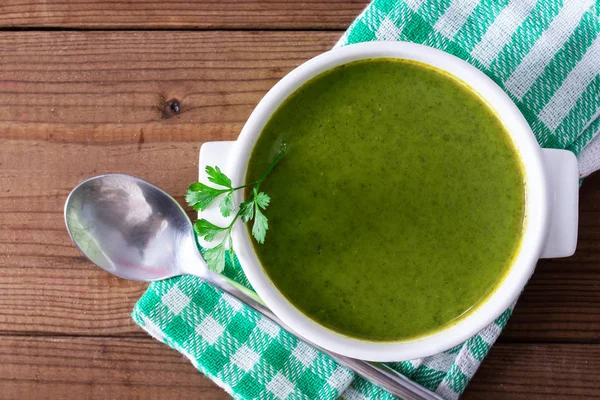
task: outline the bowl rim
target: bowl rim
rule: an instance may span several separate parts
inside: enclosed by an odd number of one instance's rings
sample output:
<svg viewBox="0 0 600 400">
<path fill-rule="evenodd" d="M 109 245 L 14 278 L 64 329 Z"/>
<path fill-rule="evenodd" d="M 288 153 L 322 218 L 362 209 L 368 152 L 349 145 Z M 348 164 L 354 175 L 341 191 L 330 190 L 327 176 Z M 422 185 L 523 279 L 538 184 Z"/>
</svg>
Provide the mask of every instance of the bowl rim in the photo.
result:
<svg viewBox="0 0 600 400">
<path fill-rule="evenodd" d="M 533 272 L 548 233 L 550 208 L 547 180 L 540 147 L 530 127 L 517 107 L 506 93 L 493 81 L 478 69 L 459 58 L 437 49 L 417 44 L 404 42 L 367 42 L 334 49 L 309 60 L 293 70 L 272 87 L 255 108 L 242 130 L 230 153 L 228 169 L 235 185 L 242 184 L 245 178 L 249 157 L 259 135 L 273 113 L 285 99 L 303 84 L 317 75 L 336 66 L 359 60 L 375 58 L 391 58 L 411 60 L 427 64 L 452 75 L 465 83 L 495 110 L 512 139 L 523 164 L 525 179 L 525 218 L 521 245 L 509 270 L 492 294 L 456 322 L 437 331 L 415 339 L 392 342 L 377 342 L 349 337 L 318 324 L 293 306 L 269 279 L 254 250 L 249 233 L 243 224 L 237 223 L 233 228 L 232 237 L 239 261 L 252 286 L 270 309 L 290 328 L 308 340 L 330 351 L 354 358 L 375 361 L 402 361 L 430 356 L 449 349 L 465 341 L 485 328 L 512 306 Z M 489 326 L 493 330 L 501 330 L 499 323 Z M 238 192 L 236 196 L 239 202 L 242 194 Z"/>
</svg>

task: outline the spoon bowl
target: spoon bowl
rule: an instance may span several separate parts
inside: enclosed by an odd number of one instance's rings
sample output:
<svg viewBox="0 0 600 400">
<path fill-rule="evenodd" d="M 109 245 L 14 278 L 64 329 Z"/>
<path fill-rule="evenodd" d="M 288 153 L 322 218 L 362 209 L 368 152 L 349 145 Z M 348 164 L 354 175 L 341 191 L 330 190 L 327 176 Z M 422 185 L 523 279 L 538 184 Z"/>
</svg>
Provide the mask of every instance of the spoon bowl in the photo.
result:
<svg viewBox="0 0 600 400">
<path fill-rule="evenodd" d="M 187 271 L 192 264 L 195 268 L 194 275 L 201 275 L 208 271 L 206 265 L 196 249 L 192 223 L 181 206 L 168 194 L 159 188 L 141 179 L 126 175 L 111 174 L 98 176 L 85 180 L 75 187 L 67 199 L 65 206 L 65 222 L 72 240 L 83 254 L 95 264 L 107 271 L 122 278 L 141 281 L 151 281 L 165 279 L 193 271 Z"/>
</svg>

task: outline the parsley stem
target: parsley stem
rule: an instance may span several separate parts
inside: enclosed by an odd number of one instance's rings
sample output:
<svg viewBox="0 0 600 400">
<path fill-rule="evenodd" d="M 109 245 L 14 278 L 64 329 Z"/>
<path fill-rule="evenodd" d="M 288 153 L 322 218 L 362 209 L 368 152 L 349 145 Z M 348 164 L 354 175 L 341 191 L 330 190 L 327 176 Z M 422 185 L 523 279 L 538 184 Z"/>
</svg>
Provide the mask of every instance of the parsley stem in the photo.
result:
<svg viewBox="0 0 600 400">
<path fill-rule="evenodd" d="M 252 186 L 256 186 L 257 190 L 262 182 L 270 172 L 278 163 L 282 157 L 284 153 L 284 150 L 281 150 L 267 169 L 261 176 L 258 180 L 230 189 L 230 190 L 234 191 L 248 187 Z"/>
<path fill-rule="evenodd" d="M 262 182 L 271 171 L 278 163 L 280 161 L 284 154 L 284 149 L 282 149 L 277 155 L 273 161 L 267 169 L 262 175 L 256 182 L 256 190 L 257 192 Z"/>
<path fill-rule="evenodd" d="M 258 192 L 259 187 L 262 182 L 270 172 L 277 164 L 281 159 L 284 153 L 283 148 L 278 154 L 270 165 L 257 181 L 256 181 L 231 189 L 233 191 L 243 188 L 251 186 L 255 186 L 255 190 L 250 193 L 248 201 L 254 198 L 256 192 Z M 232 228 L 234 224 L 242 213 L 242 208 L 240 208 L 227 228 L 227 235 L 230 235 Z"/>
<path fill-rule="evenodd" d="M 242 213 L 242 209 L 240 206 L 240 208 L 234 217 L 231 222 L 227 227 L 226 230 L 229 232 L 226 234 L 230 234 L 230 233 L 234 224 L 241 214 Z M 252 195 L 253 197 L 253 192 Z"/>
<path fill-rule="evenodd" d="M 251 186 L 252 186 L 258 183 L 258 181 L 253 181 L 255 182 L 248 183 L 238 187 L 232 188 L 233 191 L 237 190 Z"/>
<path fill-rule="evenodd" d="M 235 216 L 227 228 L 228 231 L 230 232 L 234 224 L 240 215 L 242 210 L 240 209 Z"/>
</svg>

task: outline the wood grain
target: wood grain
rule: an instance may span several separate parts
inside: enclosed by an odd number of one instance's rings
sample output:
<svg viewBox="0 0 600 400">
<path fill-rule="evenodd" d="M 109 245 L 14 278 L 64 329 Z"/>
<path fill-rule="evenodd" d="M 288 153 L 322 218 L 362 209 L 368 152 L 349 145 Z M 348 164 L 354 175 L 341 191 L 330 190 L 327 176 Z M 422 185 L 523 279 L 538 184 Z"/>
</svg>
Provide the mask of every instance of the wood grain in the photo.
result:
<svg viewBox="0 0 600 400">
<path fill-rule="evenodd" d="M 228 395 L 202 375 L 180 354 L 151 338 L 45 337 L 6 337 L 0 337 L 0 399 L 21 399 L 26 398 L 49 399 L 67 398 L 80 399 L 195 399 L 228 399 Z M 501 399 L 508 398 L 551 399 L 594 397 L 600 390 L 600 347 L 592 345 L 564 344 L 497 344 L 468 388 L 464 399 Z"/>
<path fill-rule="evenodd" d="M 0 399 L 43 398 L 153 399 L 186 398 L 221 399 L 229 397 L 201 375 L 180 355 L 146 336 L 130 319 L 131 307 L 144 290 L 145 284 L 123 281 L 97 269 L 77 252 L 64 229 L 62 209 L 67 194 L 81 179 L 101 173 L 122 172 L 148 179 L 181 199 L 187 185 L 197 178 L 197 154 L 204 141 L 234 139 L 257 102 L 275 82 L 301 62 L 332 47 L 341 32 L 229 31 L 225 32 L 159 31 L 45 31 L 41 32 L 0 32 L 0 267 Z M 576 255 L 571 259 L 542 261 L 523 294 L 508 325 L 464 397 L 479 399 L 525 398 L 553 399 L 592 396 L 599 391 L 600 329 L 600 174 L 587 179 L 581 189 L 580 238 Z M 41 18 L 38 12 L 56 13 L 57 2 L 45 1 L 47 10 L 23 11 L 26 18 Z M 89 4 L 79 0 L 61 5 L 72 10 Z M 83 15 L 65 12 L 65 24 L 74 22 L 68 15 Z M 237 16 L 234 27 L 248 23 Z M 0 7 L 14 6 L 18 2 L 10 0 Z M 148 21 L 140 17 L 136 28 Z M 301 6 L 291 2 L 288 9 Z M 0 11 L 0 21 L 8 15 Z M 164 25 L 173 22 L 162 17 Z"/>
<path fill-rule="evenodd" d="M 367 0 L 305 0 L 301 1 L 265 0 L 194 0 L 178 2 L 173 1 L 147 0 L 46 0 L 42 2 L 34 0 L 4 0 L 0 6 L 0 27 L 49 27 L 72 28 L 112 28 L 213 29 L 233 28 L 270 29 L 345 29 L 367 4 Z"/>
<path fill-rule="evenodd" d="M 464 396 L 465 400 L 523 399 L 534 400 L 590 399 L 597 398 L 600 391 L 600 346 L 596 345 L 568 344 L 496 344 L 467 388 Z"/>
<path fill-rule="evenodd" d="M 118 32 L 10 33 L 0 33 L 0 48 L 6 50 L 0 62 L 0 255 L 0 332 L 37 334 L 102 335 L 139 335 L 129 316 L 132 307 L 146 285 L 121 280 L 104 273 L 85 260 L 72 245 L 64 228 L 62 209 L 67 194 L 81 179 L 102 173 L 119 172 L 136 175 L 154 182 L 180 199 L 188 185 L 196 179 L 198 150 L 203 141 L 234 139 L 256 103 L 281 76 L 301 62 L 329 48 L 337 38 L 337 33 L 315 33 L 308 36 L 298 33 L 201 33 L 157 32 L 127 33 Z M 168 114 L 164 102 L 178 98 L 180 114 Z"/>
<path fill-rule="evenodd" d="M 151 338 L 97 338 L 93 337 L 71 338 L 27 337 L 0 337 L 0 399 L 49 399 L 142 399 L 146 400 L 189 399 L 215 400 L 230 398 L 225 392 L 197 371 L 182 355 Z"/>
<path fill-rule="evenodd" d="M 304 60 L 329 48 L 335 41 L 338 33 L 250 32 L 229 32 L 226 36 L 212 32 L 33 32 L 0 33 L 0 47 L 5 50 L 0 66 L 0 266 L 0 332 L 34 334 L 97 335 L 139 335 L 129 317 L 131 307 L 146 286 L 120 280 L 94 268 L 73 248 L 63 227 L 62 208 L 67 194 L 81 179 L 108 171 L 128 173 L 150 180 L 181 199 L 187 185 L 197 177 L 197 152 L 203 141 L 234 139 L 256 103 L 281 76 Z M 600 333 L 600 176 L 587 179 L 581 188 L 581 217 L 578 253 L 571 259 L 542 261 L 522 297 L 501 341 L 599 342 Z M 182 109 L 179 115 L 166 115 L 161 100 L 178 98 Z"/>
<path fill-rule="evenodd" d="M 0 47 L 3 51 L 0 61 L 0 137 L 7 139 L 36 139 L 84 144 L 128 143 L 137 145 L 142 134 L 144 143 L 156 141 L 169 142 L 218 140 L 234 138 L 256 104 L 269 88 L 287 72 L 308 59 L 330 48 L 340 36 L 336 32 L 156 32 L 0 32 Z M 179 114 L 174 114 L 168 106 L 170 99 L 179 102 Z"/>
</svg>

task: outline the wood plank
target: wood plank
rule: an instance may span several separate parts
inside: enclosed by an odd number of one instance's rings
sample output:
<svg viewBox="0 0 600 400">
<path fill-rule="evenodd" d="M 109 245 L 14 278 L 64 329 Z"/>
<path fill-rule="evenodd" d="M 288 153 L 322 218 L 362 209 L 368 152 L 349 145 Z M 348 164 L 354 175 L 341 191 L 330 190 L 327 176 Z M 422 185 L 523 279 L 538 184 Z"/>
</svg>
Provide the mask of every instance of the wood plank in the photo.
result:
<svg viewBox="0 0 600 400">
<path fill-rule="evenodd" d="M 260 98 L 287 72 L 308 59 L 329 49 L 341 35 L 337 32 L 147 32 L 0 32 L 0 48 L 4 51 L 0 63 L 0 119 L 1 137 L 11 139 L 31 138 L 80 144 L 123 143 L 137 144 L 142 134 L 146 143 L 229 139 L 235 136 Z M 178 114 L 171 110 L 169 100 L 178 102 Z"/>
<path fill-rule="evenodd" d="M 198 148 L 205 141 L 234 139 L 258 100 L 283 75 L 302 61 L 328 49 L 338 37 L 338 32 L 205 32 L 0 32 L 0 95 L 0 294 L 0 332 L 26 334 L 108 335 L 138 335 L 129 317 L 131 307 L 145 285 L 118 280 L 95 268 L 77 253 L 63 227 L 62 207 L 69 190 L 82 179 L 99 173 L 124 172 L 148 179 L 181 199 L 187 185 L 196 178 Z M 581 190 L 581 220 L 578 252 L 574 258 L 541 262 L 501 340 L 524 341 L 599 342 L 600 334 L 600 175 L 586 179 Z M 169 113 L 164 102 L 175 97 L 180 103 L 180 114 Z"/>
<path fill-rule="evenodd" d="M 558 344 L 496 344 L 467 388 L 464 399 L 469 400 L 481 399 L 485 400 L 506 399 L 551 400 L 597 398 L 600 391 L 600 345 Z"/>
<path fill-rule="evenodd" d="M 225 28 L 278 29 L 345 29 L 367 4 L 367 0 L 306 0 L 295 2 L 276 0 L 193 0 L 182 2 L 135 0 L 99 0 L 95 1 L 83 0 L 47 0 L 40 2 L 33 0 L 4 0 L 0 6 L 0 27 L 49 27 L 72 28 L 116 28 L 221 29 Z"/>
<path fill-rule="evenodd" d="M 213 400 L 230 398 L 225 392 L 196 370 L 182 355 L 151 338 L 94 338 L 0 337 L 0 399 L 7 399 L 158 399 L 200 399 Z"/>
<path fill-rule="evenodd" d="M 62 208 L 68 192 L 83 178 L 103 173 L 120 172 L 136 175 L 156 183 L 180 199 L 188 185 L 197 178 L 197 160 L 199 147 L 203 141 L 233 139 L 262 95 L 285 73 L 301 62 L 329 48 L 338 37 L 338 33 L 314 33 L 309 36 L 299 33 L 198 33 L 152 32 L 134 33 L 104 32 L 36 33 L 0 33 L 0 47 L 6 51 L 0 61 L 0 306 L 0 332 L 12 333 L 89 335 L 139 335 L 129 316 L 133 305 L 147 285 L 118 279 L 96 268 L 84 259 L 72 245 L 64 227 Z M 181 113 L 167 115 L 161 103 L 172 98 L 179 98 Z"/>
<path fill-rule="evenodd" d="M 83 337 L 75 338 L 23 337 L 0 337 L 0 398 L 95 399 L 123 398 L 132 399 L 179 399 L 183 398 L 226 399 L 228 395 L 195 370 L 183 356 L 151 338 L 105 338 Z M 519 398 L 542 399 L 581 398 L 585 396 L 595 396 L 600 390 L 600 345 L 554 344 L 498 344 L 493 349 L 467 389 L 464 399 L 488 399 Z"/>
</svg>

